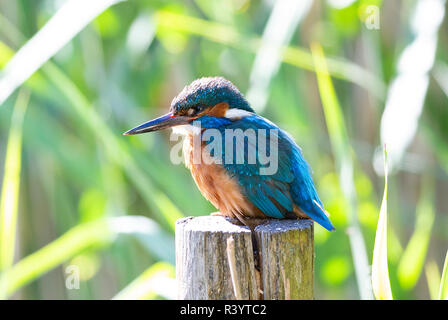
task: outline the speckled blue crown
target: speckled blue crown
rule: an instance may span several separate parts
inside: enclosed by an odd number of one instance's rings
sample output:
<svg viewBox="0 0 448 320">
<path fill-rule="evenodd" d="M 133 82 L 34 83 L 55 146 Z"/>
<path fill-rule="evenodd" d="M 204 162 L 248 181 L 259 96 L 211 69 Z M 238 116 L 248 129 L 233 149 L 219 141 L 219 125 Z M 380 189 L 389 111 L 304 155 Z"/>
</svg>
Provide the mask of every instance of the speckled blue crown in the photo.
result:
<svg viewBox="0 0 448 320">
<path fill-rule="evenodd" d="M 170 111 L 174 112 L 191 108 L 197 106 L 212 106 L 222 102 L 225 102 L 229 104 L 229 108 L 236 108 L 252 112 L 254 112 L 242 94 L 235 85 L 228 80 L 222 77 L 204 77 L 194 81 L 183 89 L 172 101 Z"/>
</svg>

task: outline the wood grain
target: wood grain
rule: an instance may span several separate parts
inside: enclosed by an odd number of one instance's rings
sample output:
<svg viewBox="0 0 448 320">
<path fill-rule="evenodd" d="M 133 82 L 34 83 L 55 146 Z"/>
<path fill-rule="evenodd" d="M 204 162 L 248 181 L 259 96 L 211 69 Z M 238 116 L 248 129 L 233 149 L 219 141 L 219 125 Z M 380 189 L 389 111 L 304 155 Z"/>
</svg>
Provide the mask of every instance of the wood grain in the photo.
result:
<svg viewBox="0 0 448 320">
<path fill-rule="evenodd" d="M 250 300 L 263 299 L 313 299 L 314 258 L 313 239 L 313 222 L 309 220 L 282 220 L 270 219 L 255 228 L 255 232 L 260 254 L 260 273 L 255 268 L 251 232 L 248 227 L 234 224 L 227 218 L 217 216 L 186 217 L 176 222 L 176 273 L 178 285 L 178 299 L 184 299 L 203 300 L 208 299 L 246 299 Z"/>
</svg>

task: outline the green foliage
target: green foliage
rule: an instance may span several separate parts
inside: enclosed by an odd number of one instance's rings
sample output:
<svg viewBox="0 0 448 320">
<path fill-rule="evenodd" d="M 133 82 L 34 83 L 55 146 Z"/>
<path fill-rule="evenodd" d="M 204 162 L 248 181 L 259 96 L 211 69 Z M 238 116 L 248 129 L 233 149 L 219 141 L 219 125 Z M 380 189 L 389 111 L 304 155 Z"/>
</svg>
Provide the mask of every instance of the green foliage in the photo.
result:
<svg viewBox="0 0 448 320">
<path fill-rule="evenodd" d="M 448 250 L 445 259 L 442 275 L 441 280 L 439 292 L 439 299 L 442 300 L 448 300 Z"/>
<path fill-rule="evenodd" d="M 175 299 L 176 297 L 171 294 L 175 291 L 170 287 L 175 286 L 175 270 L 173 266 L 167 263 L 161 262 L 157 262 L 150 267 L 125 288 L 116 295 L 113 299 L 120 300 L 139 300 L 163 298 Z"/>
<path fill-rule="evenodd" d="M 376 299 L 381 300 L 392 300 L 393 298 L 390 284 L 388 263 L 387 242 L 387 238 L 388 228 L 387 224 L 388 220 L 388 208 L 387 204 L 388 186 L 388 174 L 387 155 L 386 146 L 384 149 L 384 174 L 385 180 L 383 197 L 376 232 L 372 263 L 372 281 L 373 291 Z"/>
<path fill-rule="evenodd" d="M 64 37 L 59 43 L 40 37 L 38 33 L 60 9 L 50 1 L 10 1 L 0 4 L 0 72 L 0 111 L 0 165 L 1 170 L 0 227 L 0 296 L 5 298 L 130 299 L 174 298 L 174 221 L 183 216 L 208 214 L 216 210 L 200 195 L 186 168 L 170 163 L 171 142 L 167 133 L 157 133 L 133 137 L 122 137 L 122 132 L 152 117 L 165 112 L 174 96 L 184 85 L 201 76 L 220 75 L 229 78 L 246 94 L 253 84 L 249 76 L 272 10 L 269 3 L 253 1 L 128 1 L 100 0 L 95 7 L 89 2 L 69 1 L 90 14 L 88 20 L 55 25 L 47 31 L 61 31 Z M 358 0 L 342 8 L 334 7 L 330 1 L 321 1 L 310 10 L 293 31 L 290 43 L 280 48 L 280 68 L 271 76 L 267 93 L 268 101 L 262 114 L 292 134 L 311 165 L 316 186 L 337 230 L 331 233 L 315 226 L 316 264 L 316 298 L 356 299 L 372 297 L 368 272 L 373 254 L 378 223 L 385 206 L 381 161 L 376 162 L 381 136 L 381 119 L 393 78 L 399 69 L 397 57 L 410 42 L 413 2 L 403 2 L 399 8 L 393 1 Z M 389 283 L 395 299 L 447 298 L 448 288 L 447 257 L 441 266 L 447 247 L 448 207 L 444 198 L 448 187 L 447 77 L 446 58 L 448 45 L 445 29 L 440 28 L 437 53 L 416 135 L 397 166 L 388 174 L 387 197 L 387 239 L 380 256 L 388 265 L 388 275 L 381 275 Z M 377 5 L 381 14 L 380 30 L 368 30 L 364 23 L 368 5 Z M 79 267 L 80 289 L 72 289 L 65 284 L 71 266 Z M 390 24 L 388 12 L 401 12 L 400 19 Z M 79 32 L 63 33 L 78 23 Z"/>
<path fill-rule="evenodd" d="M 0 272 L 9 269 L 12 265 L 14 256 L 16 237 L 17 222 L 20 182 L 20 177 L 22 158 L 21 160 L 22 137 L 22 128 L 29 97 L 29 92 L 22 90 L 17 99 L 11 121 L 11 126 L 8 139 L 5 160 L 4 176 L 0 201 Z"/>
<path fill-rule="evenodd" d="M 364 240 L 361 234 L 357 214 L 357 203 L 355 197 L 354 175 L 352 151 L 348 139 L 344 118 L 329 73 L 322 48 L 317 44 L 312 44 L 312 50 L 317 77 L 319 90 L 331 144 L 334 155 L 340 183 L 345 199 L 348 204 L 345 211 L 348 211 L 348 218 L 351 231 L 349 235 L 354 265 L 356 272 L 358 285 L 361 298 L 368 299 L 371 297 L 371 287 L 369 282 L 365 277 L 369 270 L 367 256 Z"/>
<path fill-rule="evenodd" d="M 432 199 L 434 187 L 426 183 L 423 187 L 421 198 L 417 207 L 417 215 L 415 223 L 415 230 L 411 237 L 398 265 L 397 273 L 402 288 L 406 289 L 410 289 L 416 285 L 422 271 L 428 248 L 435 216 L 432 203 L 435 201 Z"/>
<path fill-rule="evenodd" d="M 51 243 L 21 260 L 11 268 L 2 273 L 0 279 L 0 287 L 2 290 L 2 297 L 8 296 L 15 292 L 18 288 L 39 277 L 53 268 L 86 249 L 101 246 L 110 241 L 110 234 L 105 221 L 96 221 L 92 223 L 77 225 L 66 233 Z"/>
</svg>

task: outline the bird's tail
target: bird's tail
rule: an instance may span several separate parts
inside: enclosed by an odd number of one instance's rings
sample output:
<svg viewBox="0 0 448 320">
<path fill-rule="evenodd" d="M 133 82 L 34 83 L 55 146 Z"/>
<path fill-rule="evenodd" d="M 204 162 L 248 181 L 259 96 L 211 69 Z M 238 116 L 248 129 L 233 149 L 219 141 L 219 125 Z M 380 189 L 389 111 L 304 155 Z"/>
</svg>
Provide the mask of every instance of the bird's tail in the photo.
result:
<svg viewBox="0 0 448 320">
<path fill-rule="evenodd" d="M 322 226 L 329 231 L 331 231 L 335 230 L 335 229 L 330 220 L 328 212 L 315 200 L 313 200 L 313 204 L 309 210 L 306 210 L 306 214 L 313 220 Z"/>
</svg>

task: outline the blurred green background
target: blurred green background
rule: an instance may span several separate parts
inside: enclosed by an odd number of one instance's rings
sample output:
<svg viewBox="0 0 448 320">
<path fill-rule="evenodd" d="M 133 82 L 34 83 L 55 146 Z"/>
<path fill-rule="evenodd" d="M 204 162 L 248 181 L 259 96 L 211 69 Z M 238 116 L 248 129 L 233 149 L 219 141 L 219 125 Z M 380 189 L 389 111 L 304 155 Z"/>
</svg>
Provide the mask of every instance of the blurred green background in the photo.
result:
<svg viewBox="0 0 448 320">
<path fill-rule="evenodd" d="M 334 0 L 286 1 L 263 0 L 115 1 L 0 0 L 0 100 L 0 158 L 2 196 L 0 211 L 0 297 L 15 299 L 56 299 L 175 298 L 174 265 L 174 221 L 181 216 L 206 215 L 216 210 L 198 192 L 186 167 L 170 163 L 169 132 L 130 137 L 121 136 L 124 131 L 168 110 L 172 98 L 187 84 L 198 77 L 222 75 L 238 86 L 258 112 L 292 134 L 313 168 L 315 184 L 337 230 L 332 234 L 315 224 L 315 299 L 350 299 L 369 298 L 369 272 L 384 185 L 383 144 L 387 144 L 389 164 L 388 204 L 388 264 L 394 299 L 437 299 L 448 239 L 448 23 L 444 14 L 448 6 L 443 0 L 401 1 Z M 87 20 L 78 33 L 64 34 L 64 30 L 80 22 L 82 16 Z M 314 69 L 324 57 L 330 78 Z M 45 27 L 46 36 L 29 40 Z M 29 79 L 25 72 L 33 73 L 33 62 L 38 70 Z M 57 14 L 64 18 L 47 23 Z M 68 14 L 62 8 L 73 5 Z M 20 49 L 23 54 L 12 57 Z"/>
</svg>

